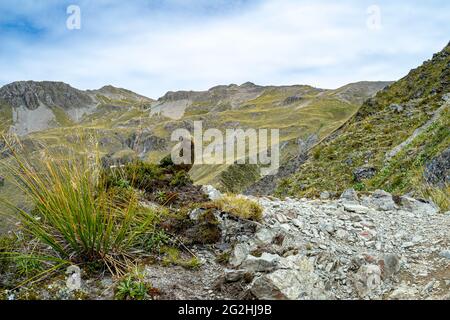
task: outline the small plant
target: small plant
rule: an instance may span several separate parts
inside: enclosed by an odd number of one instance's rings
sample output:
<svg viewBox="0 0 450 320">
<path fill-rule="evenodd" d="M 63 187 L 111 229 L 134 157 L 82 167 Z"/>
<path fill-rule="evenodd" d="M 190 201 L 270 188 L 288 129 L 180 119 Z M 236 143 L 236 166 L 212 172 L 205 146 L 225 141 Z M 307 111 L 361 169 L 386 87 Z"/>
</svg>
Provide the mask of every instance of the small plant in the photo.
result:
<svg viewBox="0 0 450 320">
<path fill-rule="evenodd" d="M 27 278 L 35 275 L 38 274 L 43 271 L 43 266 L 42 262 L 37 259 L 36 259 L 29 257 L 18 257 L 14 259 L 14 260 L 16 268 L 17 271 L 16 271 L 19 276 L 27 277 Z"/>
<path fill-rule="evenodd" d="M 160 204 L 164 204 L 167 201 L 168 197 L 166 192 L 162 191 L 157 191 L 155 195 L 155 196 L 156 202 L 157 200 Z"/>
<path fill-rule="evenodd" d="M 7 235 L 9 236 L 0 236 L 0 273 L 2 273 L 7 269 L 11 262 L 11 258 L 10 253 L 14 252 L 16 250 L 16 246 L 17 240 L 15 237 L 11 236 Z"/>
<path fill-rule="evenodd" d="M 120 188 L 127 189 L 131 188 L 131 185 L 129 181 L 125 179 L 119 179 L 117 186 Z"/>
<path fill-rule="evenodd" d="M 144 237 L 144 246 L 147 250 L 152 251 L 160 251 L 162 247 L 166 246 L 166 245 L 170 244 L 171 240 L 171 237 L 163 230 L 155 230 L 155 231 Z"/>
<path fill-rule="evenodd" d="M 154 190 L 157 181 L 162 179 L 162 169 L 158 165 L 147 163 L 140 161 L 136 161 L 125 166 L 124 170 L 126 178 L 130 182 L 133 187 L 150 192 Z"/>
<path fill-rule="evenodd" d="M 130 275 L 129 275 L 120 281 L 116 289 L 115 296 L 115 300 L 144 300 L 150 297 L 149 293 L 151 289 L 151 286 L 145 282 L 144 276 L 140 271 L 135 271 Z"/>
<path fill-rule="evenodd" d="M 170 183 L 170 185 L 174 187 L 178 187 L 185 186 L 192 182 L 191 178 L 190 177 L 187 172 L 183 171 L 179 171 L 175 173 Z"/>
<path fill-rule="evenodd" d="M 102 172 L 102 178 L 105 182 L 108 188 L 115 187 L 126 189 L 132 187 L 150 192 L 156 187 L 158 181 L 162 179 L 162 170 L 158 165 L 147 163 L 140 161 L 136 161 L 127 164 L 123 167 L 104 169 Z"/>
<path fill-rule="evenodd" d="M 217 254 L 216 261 L 217 262 L 224 265 L 228 264 L 229 261 L 231 257 L 231 251 L 226 251 L 222 253 L 218 255 Z"/>
<path fill-rule="evenodd" d="M 179 249 L 174 247 L 165 247 L 163 251 L 165 255 L 163 258 L 162 263 L 165 266 L 175 265 L 183 267 L 187 269 L 195 269 L 201 266 L 201 262 L 200 261 L 197 257 L 194 256 L 192 257 L 184 260 Z"/>
<path fill-rule="evenodd" d="M 313 153 L 313 157 L 315 160 L 319 160 L 321 156 L 321 151 L 318 147 L 317 149 L 315 149 Z"/>
<path fill-rule="evenodd" d="M 261 206 L 257 203 L 253 201 L 240 196 L 232 196 L 228 195 L 214 202 L 217 207 L 224 212 L 226 212 L 239 218 L 256 221 L 262 221 L 262 216 L 263 210 Z"/>
<path fill-rule="evenodd" d="M 359 182 L 359 183 L 354 184 L 353 189 L 357 191 L 362 191 L 366 189 L 366 187 L 364 183 L 363 182 Z"/>
<path fill-rule="evenodd" d="M 25 233 L 34 236 L 39 242 L 36 255 L 43 253 L 38 250 L 46 247 L 44 255 L 78 264 L 85 263 L 101 262 L 111 273 L 120 275 L 139 252 L 142 236 L 155 231 L 155 213 L 141 207 L 136 194 L 129 192 L 112 191 L 108 185 L 110 181 L 101 174 L 102 169 L 99 153 L 91 150 L 81 154 L 53 154 L 44 149 L 38 159 L 22 155 L 12 150 L 12 160 L 7 169 L 16 180 L 16 184 L 34 205 L 34 210 L 29 212 L 10 203 L 8 199 L 0 199 L 18 214 Z M 25 273 L 30 268 L 29 262 L 22 262 Z"/>
</svg>

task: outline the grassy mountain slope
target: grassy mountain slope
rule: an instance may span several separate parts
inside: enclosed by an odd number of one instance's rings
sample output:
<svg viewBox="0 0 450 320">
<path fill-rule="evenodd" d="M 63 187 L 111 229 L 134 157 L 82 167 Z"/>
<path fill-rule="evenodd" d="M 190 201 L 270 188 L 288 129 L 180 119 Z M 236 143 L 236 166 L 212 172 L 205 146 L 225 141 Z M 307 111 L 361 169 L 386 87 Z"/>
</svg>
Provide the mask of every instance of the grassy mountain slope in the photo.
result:
<svg viewBox="0 0 450 320">
<path fill-rule="evenodd" d="M 448 205 L 449 191 L 448 185 L 441 191 L 431 188 L 424 182 L 423 173 L 426 165 L 450 146 L 450 124 L 448 94 L 450 90 L 450 45 L 443 50 L 418 68 L 412 71 L 404 78 L 381 91 L 372 99 L 367 100 L 355 116 L 342 128 L 311 151 L 310 158 L 301 168 L 298 173 L 280 183 L 278 193 L 283 194 L 316 196 L 323 190 L 340 192 L 349 187 L 364 191 L 380 188 L 396 193 L 404 193 L 412 191 L 430 196 L 430 193 L 435 193 L 435 198 L 446 206 Z M 358 169 L 374 172 L 366 179 L 360 179 L 357 175 Z"/>
<path fill-rule="evenodd" d="M 172 145 L 170 135 L 174 129 L 181 128 L 192 130 L 194 121 L 203 121 L 204 129 L 213 128 L 223 130 L 230 128 L 258 128 L 280 129 L 280 134 L 283 159 L 292 154 L 297 154 L 299 148 L 298 141 L 307 139 L 311 135 L 323 138 L 347 121 L 359 108 L 360 102 L 386 86 L 387 82 L 366 82 L 351 84 L 336 90 L 326 90 L 305 86 L 272 86 L 264 87 L 249 83 L 239 85 L 218 86 L 202 92 L 186 91 L 170 92 L 156 101 L 139 95 L 127 90 L 107 86 L 97 90 L 80 91 L 62 83 L 53 83 L 19 82 L 0 88 L 0 100 L 4 106 L 0 115 L 5 128 L 11 125 L 15 128 L 20 128 L 24 140 L 30 145 L 38 141 L 52 147 L 78 149 L 79 141 L 94 135 L 99 142 L 99 147 L 104 154 L 116 159 L 137 157 L 149 161 L 158 161 L 169 152 Z M 247 173 L 248 167 L 231 168 L 225 165 L 218 166 L 197 166 L 190 172 L 196 183 L 211 184 L 238 192 L 260 176 Z M 18 111 L 22 113 L 20 117 L 10 116 Z"/>
</svg>

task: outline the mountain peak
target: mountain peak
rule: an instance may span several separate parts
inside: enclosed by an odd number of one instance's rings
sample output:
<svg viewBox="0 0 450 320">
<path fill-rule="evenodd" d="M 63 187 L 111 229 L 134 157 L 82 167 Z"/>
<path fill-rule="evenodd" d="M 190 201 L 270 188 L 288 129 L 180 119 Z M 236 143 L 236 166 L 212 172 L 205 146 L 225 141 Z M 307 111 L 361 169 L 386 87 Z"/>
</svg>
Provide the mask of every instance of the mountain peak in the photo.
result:
<svg viewBox="0 0 450 320">
<path fill-rule="evenodd" d="M 93 99 L 82 91 L 78 90 L 63 82 L 41 81 L 43 82 L 29 81 L 17 81 L 4 86 L 0 90 L 0 100 L 2 100 L 13 107 L 17 108 L 22 106 L 32 110 L 37 109 L 40 105 L 55 106 L 66 108 L 77 107 L 85 105 L 89 105 L 93 103 Z"/>
</svg>

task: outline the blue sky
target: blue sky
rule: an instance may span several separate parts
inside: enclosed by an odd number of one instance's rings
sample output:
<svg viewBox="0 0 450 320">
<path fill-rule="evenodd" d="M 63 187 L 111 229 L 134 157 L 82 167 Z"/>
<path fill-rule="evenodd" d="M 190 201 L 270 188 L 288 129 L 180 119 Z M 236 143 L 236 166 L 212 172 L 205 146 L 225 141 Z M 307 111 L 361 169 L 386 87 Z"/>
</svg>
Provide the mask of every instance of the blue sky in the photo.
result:
<svg viewBox="0 0 450 320">
<path fill-rule="evenodd" d="M 98 0 L 0 0 L 0 86 L 18 80 L 46 80 L 63 81 L 82 89 L 95 89 L 107 84 L 123 87 L 157 99 L 167 91 L 184 89 L 203 90 L 219 84 L 242 83 L 249 81 L 264 85 L 308 84 L 324 88 L 335 88 L 351 82 L 366 80 L 396 80 L 443 48 L 450 40 L 450 1 L 446 0 L 344 0 L 340 1 L 324 0 L 134 0 L 127 1 Z M 69 30 L 66 26 L 68 5 L 78 5 L 81 10 L 81 30 Z M 373 4 L 380 10 L 377 28 L 369 27 L 367 21 L 374 18 Z"/>
</svg>

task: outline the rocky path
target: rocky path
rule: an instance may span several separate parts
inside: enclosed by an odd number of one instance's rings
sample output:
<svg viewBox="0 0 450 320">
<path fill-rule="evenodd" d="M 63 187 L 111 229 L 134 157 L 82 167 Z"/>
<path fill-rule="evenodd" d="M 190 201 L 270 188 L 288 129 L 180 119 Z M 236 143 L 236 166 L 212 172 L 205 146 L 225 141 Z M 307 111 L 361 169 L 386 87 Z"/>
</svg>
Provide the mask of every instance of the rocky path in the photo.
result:
<svg viewBox="0 0 450 320">
<path fill-rule="evenodd" d="M 233 219 L 221 212 L 216 212 L 222 231 L 222 242 L 213 246 L 202 246 L 190 248 L 203 263 L 198 269 L 185 269 L 181 267 L 164 267 L 157 264 L 150 264 L 145 267 L 146 280 L 161 291 L 160 299 L 335 299 L 450 299 L 450 213 L 440 213 L 433 204 L 406 197 L 395 198 L 383 191 L 360 197 L 352 190 L 348 190 L 337 200 L 280 199 L 247 197 L 258 202 L 264 209 L 264 220 L 260 223 Z M 112 299 L 114 283 L 103 280 L 105 287 L 91 292 L 92 297 L 99 299 Z M 210 187 L 207 192 L 217 198 L 221 194 Z"/>
<path fill-rule="evenodd" d="M 450 213 L 441 213 L 431 204 L 405 197 L 394 200 L 390 194 L 380 191 L 360 199 L 354 191 L 349 190 L 338 200 L 281 200 L 265 198 L 253 198 L 264 207 L 265 222 L 253 237 L 235 246 L 230 263 L 235 267 L 227 273 L 253 273 L 254 279 L 247 287 L 253 295 L 259 298 L 318 299 L 450 299 Z"/>
</svg>

